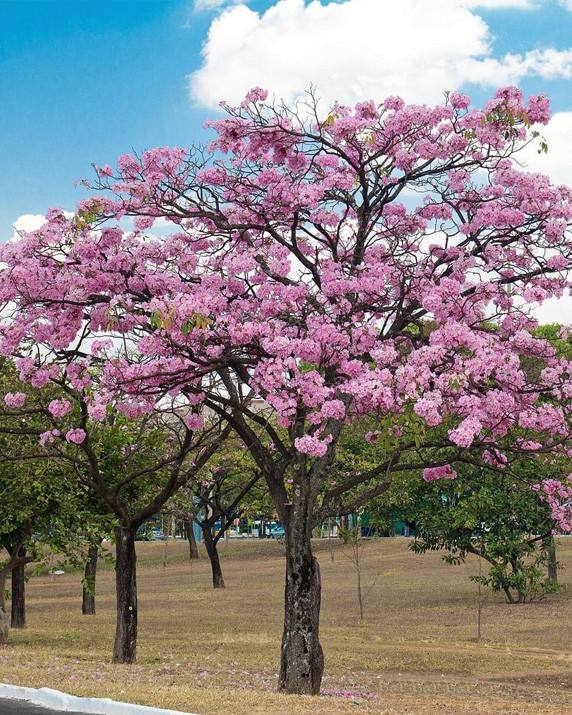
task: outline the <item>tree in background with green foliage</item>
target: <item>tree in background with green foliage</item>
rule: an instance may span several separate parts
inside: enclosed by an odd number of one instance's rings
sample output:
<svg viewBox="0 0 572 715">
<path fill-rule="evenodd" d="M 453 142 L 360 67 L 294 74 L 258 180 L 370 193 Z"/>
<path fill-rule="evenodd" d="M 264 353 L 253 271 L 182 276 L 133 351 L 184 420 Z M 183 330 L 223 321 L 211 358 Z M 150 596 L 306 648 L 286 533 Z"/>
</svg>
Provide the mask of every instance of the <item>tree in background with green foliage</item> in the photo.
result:
<svg viewBox="0 0 572 715">
<path fill-rule="evenodd" d="M 89 419 L 90 395 L 88 389 L 64 372 L 52 378 L 41 388 L 32 388 L 20 380 L 12 364 L 4 362 L 4 408 L 0 410 L 0 433 L 6 437 L 0 457 L 7 463 L 30 461 L 63 464 L 75 477 L 76 483 L 90 492 L 86 499 L 95 499 L 102 511 L 113 515 L 116 562 L 116 631 L 113 654 L 114 662 L 134 662 L 136 658 L 137 628 L 137 595 L 135 537 L 140 526 L 151 517 L 160 512 L 171 497 L 200 472 L 225 439 L 230 428 L 223 428 L 218 418 L 206 425 L 200 415 L 193 413 L 190 407 L 165 396 L 159 408 L 141 417 L 127 416 L 112 403 L 101 407 L 103 413 L 98 420 Z M 95 384 L 97 376 L 93 369 L 89 375 Z M 32 447 L 23 451 L 22 442 Z"/>
<path fill-rule="evenodd" d="M 201 528 L 204 543 L 211 566 L 213 588 L 224 588 L 225 584 L 218 549 L 218 543 L 228 532 L 234 520 L 248 515 L 259 514 L 261 509 L 266 514 L 269 501 L 267 488 L 249 452 L 243 448 L 239 440 L 227 439 L 210 461 L 207 467 L 173 497 L 169 506 L 171 513 L 185 517 L 191 514 Z"/>
<path fill-rule="evenodd" d="M 15 628 L 23 628 L 26 624 L 25 595 L 26 565 L 35 562 L 39 566 L 47 563 L 51 553 L 78 546 L 78 533 L 85 523 L 83 504 L 87 493 L 59 463 L 27 460 L 16 462 L 0 462 L 0 502 L 2 506 L 0 513 L 0 552 L 3 548 L 8 556 L 0 561 L 0 609 L 5 611 L 6 578 L 11 573 L 11 625 Z"/>
<path fill-rule="evenodd" d="M 461 564 L 470 553 L 482 559 L 490 566 L 487 574 L 472 578 L 496 591 L 503 591 L 509 603 L 521 603 L 541 598 L 559 588 L 546 574 L 547 549 L 554 527 L 547 504 L 526 484 L 526 477 L 539 478 L 531 472 L 540 466 L 525 462 L 520 468 L 523 479 L 519 481 L 508 474 L 503 479 L 491 472 L 468 466 L 460 470 L 456 480 L 427 483 L 417 480 L 408 505 L 403 505 L 400 512 L 405 518 L 415 523 L 415 539 L 410 548 L 417 553 L 440 550 L 445 551 L 444 561 L 451 564 Z"/>
<path fill-rule="evenodd" d="M 438 447 L 446 423 L 430 430 L 417 428 L 415 417 L 404 415 L 399 423 L 381 424 L 366 418 L 344 429 L 332 474 L 333 486 L 347 471 L 368 469 L 390 455 L 404 442 L 417 441 L 435 463 L 448 460 L 456 463 L 457 479 L 425 482 L 416 463 L 416 446 L 411 447 L 402 470 L 387 480 L 387 488 L 374 499 L 366 500 L 367 493 L 358 488 L 348 494 L 347 506 L 359 503 L 362 516 L 366 513 L 368 523 L 377 533 L 390 532 L 396 519 L 415 524 L 416 532 L 414 551 L 444 550 L 446 561 L 459 564 L 471 553 L 489 563 L 489 573 L 480 577 L 481 582 L 496 591 L 503 591 L 509 603 L 528 601 L 558 590 L 553 532 L 555 528 L 548 504 L 531 486 L 546 479 L 563 479 L 571 470 L 567 458 L 541 454 L 513 461 L 504 469 L 496 469 L 485 464 L 478 465 L 478 459 L 467 450 L 464 455 Z M 544 326 L 541 330 L 561 341 L 564 349 L 569 349 L 569 343 L 562 339 L 560 326 Z M 508 448 L 519 438 L 513 434 L 506 437 L 505 442 Z M 340 501 L 338 516 L 348 512 L 345 504 Z"/>
<path fill-rule="evenodd" d="M 76 480 L 73 470 L 56 456 L 41 454 L 38 445 L 38 436 L 42 430 L 42 422 L 38 415 L 11 415 L 5 412 L 0 418 L 0 548 L 6 554 L 0 561 L 0 613 L 6 611 L 6 579 L 11 574 L 11 627 L 24 628 L 26 624 L 26 605 L 25 600 L 26 566 L 34 562 L 39 567 L 46 564 L 50 554 L 78 547 L 78 534 L 88 521 L 85 512 L 87 489 Z M 19 388 L 19 383 L 11 362 L 3 360 L 0 364 L 0 393 Z M 32 394 L 38 392 L 27 386 L 26 392 Z M 55 394 L 52 389 L 49 398 Z"/>
</svg>

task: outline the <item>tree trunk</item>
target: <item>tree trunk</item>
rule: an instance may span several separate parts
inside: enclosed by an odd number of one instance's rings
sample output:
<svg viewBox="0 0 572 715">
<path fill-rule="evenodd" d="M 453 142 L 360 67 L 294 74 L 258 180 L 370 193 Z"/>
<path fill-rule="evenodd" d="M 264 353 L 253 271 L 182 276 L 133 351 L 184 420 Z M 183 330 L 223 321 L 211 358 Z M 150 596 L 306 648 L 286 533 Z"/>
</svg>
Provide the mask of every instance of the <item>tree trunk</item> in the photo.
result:
<svg viewBox="0 0 572 715">
<path fill-rule="evenodd" d="M 323 671 L 323 654 L 319 639 L 319 623 L 321 588 L 319 565 L 311 551 L 311 498 L 301 495 L 295 499 L 285 524 L 286 536 L 286 560 L 285 615 L 281 652 L 281 658 L 279 680 L 279 691 L 295 694 L 319 694 Z"/>
<path fill-rule="evenodd" d="M 502 590 L 504 591 L 506 597 L 507 603 L 512 604 L 516 602 L 514 597 L 512 594 L 511 590 L 506 586 L 502 586 Z"/>
<path fill-rule="evenodd" d="M 189 519 L 184 519 L 184 527 L 186 535 L 189 545 L 189 560 L 199 560 L 199 552 L 194 530 L 194 525 L 193 520 Z"/>
<path fill-rule="evenodd" d="M 552 583 L 558 583 L 558 573 L 556 551 L 556 546 L 554 537 L 551 537 L 547 540 L 546 549 L 548 580 Z"/>
<path fill-rule="evenodd" d="M 26 627 L 25 590 L 25 550 L 22 546 L 19 551 L 19 561 L 16 566 L 12 569 L 11 578 L 11 627 L 15 629 L 22 629 Z"/>
<path fill-rule="evenodd" d="M 117 614 L 115 640 L 113 654 L 113 663 L 134 663 L 136 658 L 137 624 L 136 552 L 135 547 L 135 529 L 120 527 L 115 527 L 116 551 L 116 596 Z"/>
<path fill-rule="evenodd" d="M 87 559 L 85 565 L 83 584 L 82 615 L 95 615 L 95 591 L 98 556 L 98 544 L 92 543 L 89 547 Z"/>
<path fill-rule="evenodd" d="M 0 569 L 0 645 L 4 644 L 8 641 L 9 625 L 9 619 L 6 613 L 5 598 L 5 591 L 6 571 Z"/>
<path fill-rule="evenodd" d="M 225 586 L 216 542 L 213 536 L 211 528 L 205 528 L 203 531 L 205 545 L 210 562 L 212 571 L 213 588 L 225 588 Z"/>
<path fill-rule="evenodd" d="M 6 580 L 8 573 L 9 568 L 7 565 L 4 569 L 0 569 L 0 609 L 6 612 Z"/>
<path fill-rule="evenodd" d="M 333 530 L 332 519 L 330 516 L 328 519 L 328 543 L 330 554 L 330 558 L 333 563 L 334 560 L 334 555 L 333 534 Z"/>
<path fill-rule="evenodd" d="M 359 620 L 362 621 L 364 620 L 364 616 L 363 595 L 362 590 L 361 571 L 361 567 L 359 562 L 356 563 L 357 585 L 357 595 L 359 616 Z"/>
</svg>

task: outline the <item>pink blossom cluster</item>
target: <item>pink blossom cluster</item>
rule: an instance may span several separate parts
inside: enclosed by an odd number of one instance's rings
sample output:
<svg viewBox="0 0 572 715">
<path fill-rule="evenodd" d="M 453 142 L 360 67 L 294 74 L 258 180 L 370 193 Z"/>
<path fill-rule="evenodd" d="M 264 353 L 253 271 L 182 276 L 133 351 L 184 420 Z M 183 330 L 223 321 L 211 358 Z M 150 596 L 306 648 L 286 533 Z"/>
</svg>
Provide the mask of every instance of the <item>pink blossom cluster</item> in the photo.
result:
<svg viewBox="0 0 572 715">
<path fill-rule="evenodd" d="M 424 481 L 429 482 L 439 480 L 453 480 L 457 478 L 457 474 L 450 464 L 443 465 L 432 467 L 426 467 L 423 471 L 423 477 Z"/>
<path fill-rule="evenodd" d="M 191 413 L 184 418 L 184 422 L 188 429 L 194 431 L 202 429 L 204 426 L 204 418 L 202 415 L 195 413 Z"/>
<path fill-rule="evenodd" d="M 72 409 L 72 405 L 70 401 L 63 399 L 58 400 L 52 400 L 48 406 L 48 410 L 52 416 L 59 418 L 64 416 L 68 414 Z"/>
<path fill-rule="evenodd" d="M 66 432 L 65 436 L 65 440 L 69 443 L 79 444 L 83 443 L 87 436 L 85 430 L 78 428 L 74 428 L 76 429 L 71 429 Z"/>
<path fill-rule="evenodd" d="M 533 487 L 542 497 L 550 507 L 552 517 L 560 530 L 566 533 L 572 532 L 572 474 L 569 474 L 565 481 L 561 481 L 554 479 L 547 479 L 538 484 Z"/>
<path fill-rule="evenodd" d="M 15 409 L 23 407 L 26 401 L 26 394 L 21 392 L 11 393 L 13 392 L 8 392 L 4 397 L 4 402 L 6 406 L 12 409 Z"/>
<path fill-rule="evenodd" d="M 56 429 L 52 429 L 41 433 L 39 438 L 39 442 L 42 447 L 46 447 L 47 445 L 54 442 L 60 435 L 60 431 Z"/>
<path fill-rule="evenodd" d="M 327 452 L 329 443 L 332 441 L 329 435 L 323 438 L 315 435 L 310 435 L 308 434 L 300 438 L 296 438 L 294 443 L 297 450 L 303 454 L 314 457 L 323 457 Z"/>
<path fill-rule="evenodd" d="M 449 436 L 452 442 L 457 445 L 463 447 L 470 447 L 476 437 L 482 429 L 482 423 L 475 417 L 470 416 L 465 418 L 457 427 L 449 432 Z"/>
<path fill-rule="evenodd" d="M 91 419 L 95 421 L 103 421 L 106 417 L 107 413 L 107 409 L 106 404 L 101 401 L 93 401 L 88 404 L 87 408 L 88 414 Z"/>
</svg>

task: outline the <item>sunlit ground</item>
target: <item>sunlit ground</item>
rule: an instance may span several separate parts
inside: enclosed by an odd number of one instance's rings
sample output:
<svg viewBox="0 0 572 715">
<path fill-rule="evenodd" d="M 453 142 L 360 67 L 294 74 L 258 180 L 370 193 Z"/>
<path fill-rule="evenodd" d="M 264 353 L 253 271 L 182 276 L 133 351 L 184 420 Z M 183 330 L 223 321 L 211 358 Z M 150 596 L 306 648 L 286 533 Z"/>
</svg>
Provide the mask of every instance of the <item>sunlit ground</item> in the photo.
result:
<svg viewBox="0 0 572 715">
<path fill-rule="evenodd" d="M 569 589 L 535 604 L 507 606 L 500 595 L 488 596 L 482 616 L 483 642 L 476 643 L 476 592 L 468 576 L 477 572 L 475 561 L 460 567 L 446 566 L 436 554 L 415 557 L 404 538 L 371 541 L 364 548 L 365 621 L 358 622 L 353 565 L 338 547 L 332 561 L 327 542 L 316 544 L 323 575 L 322 639 L 327 664 L 321 699 L 281 696 L 274 693 L 282 615 L 283 563 L 280 544 L 269 542 L 234 542 L 220 547 L 227 590 L 212 591 L 207 559 L 189 563 L 184 542 L 170 542 L 167 546 L 167 568 L 162 567 L 166 549 L 163 543 L 139 543 L 140 636 L 137 666 L 113 666 L 110 662 L 114 623 L 112 569 L 99 571 L 96 617 L 81 616 L 80 573 L 32 577 L 28 585 L 28 629 L 10 634 L 10 644 L 0 649 L 0 681 L 38 687 L 48 686 L 79 695 L 103 696 L 208 715 L 371 713 L 424 715 L 437 714 L 572 715 L 572 538 L 560 540 L 558 558 L 562 562 L 561 579 Z"/>
</svg>

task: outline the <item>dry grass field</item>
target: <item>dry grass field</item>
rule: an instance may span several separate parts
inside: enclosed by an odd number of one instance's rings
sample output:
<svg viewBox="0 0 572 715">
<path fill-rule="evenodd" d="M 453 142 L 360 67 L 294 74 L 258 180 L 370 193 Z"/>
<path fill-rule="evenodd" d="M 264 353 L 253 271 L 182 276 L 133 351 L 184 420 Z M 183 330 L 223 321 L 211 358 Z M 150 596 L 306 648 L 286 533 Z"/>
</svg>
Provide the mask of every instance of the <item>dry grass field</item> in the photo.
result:
<svg viewBox="0 0 572 715">
<path fill-rule="evenodd" d="M 140 636 L 137 666 L 114 666 L 109 663 L 113 632 L 113 572 L 109 567 L 99 573 L 96 617 L 81 617 L 79 573 L 56 577 L 36 576 L 28 584 L 28 629 L 11 633 L 11 644 L 0 649 L 0 681 L 32 686 L 49 686 L 79 695 L 96 695 L 210 715 L 334 715 L 352 713 L 395 715 L 572 715 L 572 538 L 560 540 L 558 556 L 564 567 L 561 576 L 568 589 L 539 603 L 509 606 L 497 595 L 487 597 L 483 614 L 483 641 L 476 643 L 475 587 L 467 577 L 477 571 L 475 562 L 457 568 L 445 565 L 438 554 L 416 556 L 408 550 L 408 540 L 396 538 L 372 541 L 364 547 L 365 621 L 358 622 L 355 595 L 355 574 L 351 563 L 337 547 L 333 562 L 325 542 L 316 543 L 324 584 L 321 636 L 327 661 L 321 698 L 282 696 L 274 693 L 282 613 L 283 563 L 279 544 L 267 542 L 232 543 L 220 545 L 227 590 L 212 591 L 208 561 L 188 562 L 185 543 L 169 542 L 167 568 L 162 567 L 164 544 L 139 542 Z"/>
</svg>

